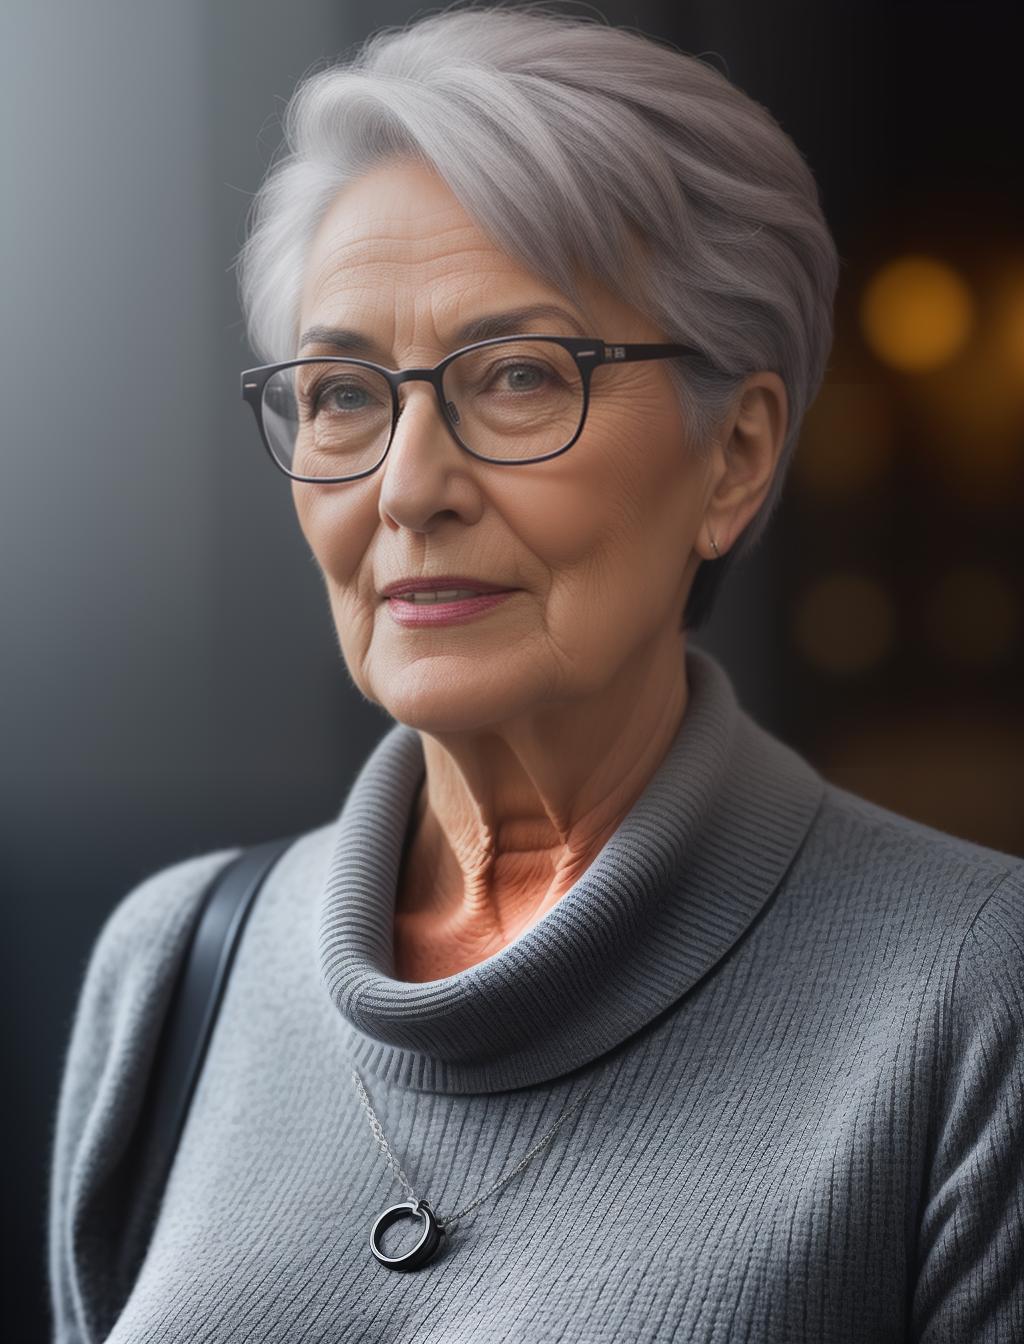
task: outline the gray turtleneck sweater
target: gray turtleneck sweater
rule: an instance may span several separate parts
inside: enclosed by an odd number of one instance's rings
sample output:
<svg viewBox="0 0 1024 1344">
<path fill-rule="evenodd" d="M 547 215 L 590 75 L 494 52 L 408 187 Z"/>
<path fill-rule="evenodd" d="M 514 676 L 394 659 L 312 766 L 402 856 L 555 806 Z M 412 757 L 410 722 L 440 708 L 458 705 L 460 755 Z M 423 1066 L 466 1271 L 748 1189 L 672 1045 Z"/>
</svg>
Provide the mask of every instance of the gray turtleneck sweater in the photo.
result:
<svg viewBox="0 0 1024 1344">
<path fill-rule="evenodd" d="M 125 1185 L 124 1159 L 172 980 L 204 888 L 238 848 L 192 857 L 150 876 L 117 904 L 94 945 L 71 1034 L 54 1137 L 50 1215 L 50 1284 L 59 1344 L 452 1342 L 622 1341 L 1015 1344 L 1024 1333 L 1024 861 L 914 823 L 834 786 L 745 713 L 721 664 L 692 645 L 686 653 L 690 696 L 678 735 L 645 791 L 591 866 L 542 919 L 497 955 L 446 979 L 418 984 L 391 979 L 393 907 L 408 826 L 425 767 L 418 733 L 396 723 L 366 761 L 335 822 L 301 836 L 273 870 L 249 919 L 141 1272 L 131 1282 L 132 1211 L 158 1192 Z M 435 1258 L 416 1272 L 398 1273 L 372 1259 L 368 1229 L 384 1208 L 407 1197 L 380 1152 L 351 1078 L 357 1068 L 398 1164 L 440 1215 L 461 1210 L 529 1153 L 565 1108 L 593 1090 L 513 1179 L 467 1215 Z"/>
</svg>

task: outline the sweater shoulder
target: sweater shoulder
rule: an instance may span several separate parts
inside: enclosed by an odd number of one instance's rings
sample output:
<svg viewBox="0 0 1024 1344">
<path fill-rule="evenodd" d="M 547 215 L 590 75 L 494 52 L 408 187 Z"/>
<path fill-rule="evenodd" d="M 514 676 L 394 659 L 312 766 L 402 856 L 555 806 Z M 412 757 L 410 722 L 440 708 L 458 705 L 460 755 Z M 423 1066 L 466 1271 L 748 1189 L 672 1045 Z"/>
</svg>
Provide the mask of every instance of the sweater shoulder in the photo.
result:
<svg viewBox="0 0 1024 1344">
<path fill-rule="evenodd" d="M 57 1112 L 52 1134 L 48 1203 L 48 1254 L 51 1309 L 56 1338 L 95 1337 L 96 1322 L 112 1309 L 118 1294 L 112 1251 L 124 1213 L 107 1193 L 117 1187 L 117 1169 L 138 1119 L 141 1101 L 173 986 L 209 883 L 243 851 L 236 844 L 189 856 L 152 872 L 120 898 L 102 921 L 85 966 L 64 1058 Z M 297 837 L 275 867 L 274 880 L 313 880 L 327 852 L 332 828 L 330 824 Z"/>
<path fill-rule="evenodd" d="M 802 871 L 813 881 L 826 881 L 841 890 L 846 901 L 859 891 L 874 904 L 911 902 L 927 912 L 930 920 L 938 924 L 955 925 L 964 933 L 999 886 L 1019 883 L 1024 869 L 1023 858 L 939 829 L 898 813 L 826 780 L 823 799 L 802 854 Z"/>
<path fill-rule="evenodd" d="M 242 851 L 234 846 L 187 857 L 152 872 L 119 898 L 103 919 L 89 953 L 78 999 L 67 1070 L 99 1083 L 102 1064 L 160 1015 L 203 897 L 214 877 Z"/>
<path fill-rule="evenodd" d="M 949 862 L 954 866 L 965 863 L 993 871 L 1003 871 L 1024 863 L 1022 858 L 934 827 L 893 810 L 826 780 L 820 821 L 837 833 L 846 833 L 853 841 L 864 836 L 882 847 L 909 848 L 917 857 L 926 857 L 939 866 Z"/>
<path fill-rule="evenodd" d="M 111 1186 L 120 1151 L 124 1151 L 138 1113 L 140 1098 L 171 984 L 202 896 L 213 876 L 240 851 L 234 846 L 186 858 L 151 873 L 120 898 L 103 919 L 86 960 L 63 1061 L 57 1111 L 51 1138 L 48 1201 L 48 1274 L 53 1331 L 56 1339 L 85 1339 L 97 1335 L 95 1312 L 103 1311 L 102 1298 L 113 1274 L 109 1249 L 117 1224 L 101 1213 L 102 1191 Z"/>
<path fill-rule="evenodd" d="M 964 1022 L 988 1024 L 1002 1020 L 1016 1039 L 1018 1056 L 1024 1055 L 1024 1042 L 1020 1038 L 1020 1025 L 1024 1020 L 1024 860 L 1019 862 L 995 885 L 973 916 L 962 941 L 954 976 L 954 1000 L 961 1005 Z M 1024 1059 L 1018 1065 L 1024 1078 Z"/>
<path fill-rule="evenodd" d="M 233 845 L 188 856 L 159 869 L 144 878 L 117 901 L 102 922 L 90 956 L 90 964 L 106 967 L 119 978 L 142 957 L 153 971 L 163 962 L 176 960 L 180 932 L 189 929 L 211 882 L 242 853 L 243 846 Z M 330 823 L 295 837 L 284 856 L 275 865 L 273 881 L 289 881 L 296 869 L 302 876 L 323 860 L 335 824 Z"/>
<path fill-rule="evenodd" d="M 109 965 L 111 969 L 126 968 L 125 960 L 147 949 L 158 950 L 165 936 L 182 923 L 188 923 L 213 878 L 242 852 L 240 846 L 230 846 L 178 860 L 149 874 L 118 899 L 103 919 L 89 961 Z"/>
</svg>

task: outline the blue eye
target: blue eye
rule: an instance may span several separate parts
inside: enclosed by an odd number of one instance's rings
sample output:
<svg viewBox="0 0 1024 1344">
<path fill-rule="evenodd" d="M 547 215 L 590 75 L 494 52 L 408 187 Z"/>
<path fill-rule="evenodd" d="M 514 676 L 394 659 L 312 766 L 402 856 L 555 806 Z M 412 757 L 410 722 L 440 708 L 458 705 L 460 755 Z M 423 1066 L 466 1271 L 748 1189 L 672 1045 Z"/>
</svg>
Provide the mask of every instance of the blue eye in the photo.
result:
<svg viewBox="0 0 1024 1344">
<path fill-rule="evenodd" d="M 360 388 L 352 386 L 338 385 L 327 390 L 332 394 L 340 394 L 334 404 L 341 409 L 353 409 L 357 408 L 352 405 L 353 396 L 357 398 L 360 393 L 365 397 L 365 388 Z M 350 398 L 347 406 L 342 399 L 345 397 Z"/>
<path fill-rule="evenodd" d="M 340 379 L 327 379 L 313 388 L 310 399 L 312 414 L 329 413 L 353 413 L 380 406 L 381 401 L 363 380 L 350 378 Z"/>
<path fill-rule="evenodd" d="M 490 371 L 488 381 L 482 390 L 511 393 L 523 393 L 539 391 L 561 381 L 555 371 L 542 364 L 518 360 L 497 365 Z"/>
<path fill-rule="evenodd" d="M 521 375 L 525 373 L 527 386 L 523 389 L 521 377 L 515 379 L 513 383 L 515 390 L 531 390 L 537 386 L 539 381 L 543 381 L 541 371 L 534 366 L 521 364 L 508 366 L 503 372 L 513 375 Z M 530 375 L 535 381 L 530 381 Z"/>
</svg>

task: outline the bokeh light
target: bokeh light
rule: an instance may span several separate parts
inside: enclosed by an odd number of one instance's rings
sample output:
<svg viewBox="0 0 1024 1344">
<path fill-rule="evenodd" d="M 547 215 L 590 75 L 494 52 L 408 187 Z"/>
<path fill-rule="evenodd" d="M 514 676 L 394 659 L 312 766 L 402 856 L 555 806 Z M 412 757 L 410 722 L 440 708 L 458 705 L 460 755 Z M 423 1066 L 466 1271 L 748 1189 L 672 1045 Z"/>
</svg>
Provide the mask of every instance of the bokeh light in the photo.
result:
<svg viewBox="0 0 1024 1344">
<path fill-rule="evenodd" d="M 816 668 L 834 675 L 848 677 L 868 671 L 883 660 L 892 645 L 895 626 L 893 603 L 885 589 L 869 576 L 852 571 L 836 571 L 824 575 L 809 586 L 797 600 L 793 621 L 794 640 L 802 656 Z"/>
<path fill-rule="evenodd" d="M 860 320 L 864 339 L 877 358 L 887 365 L 904 372 L 924 372 L 941 367 L 957 356 L 968 342 L 974 323 L 974 302 L 968 285 L 952 267 L 939 259 L 923 256 L 906 256 L 887 263 L 868 282 L 861 301 Z"/>
<path fill-rule="evenodd" d="M 1024 260 L 1015 258 L 1005 264 L 997 280 L 993 306 L 994 353 L 1005 370 L 1019 397 L 1024 395 Z"/>
</svg>

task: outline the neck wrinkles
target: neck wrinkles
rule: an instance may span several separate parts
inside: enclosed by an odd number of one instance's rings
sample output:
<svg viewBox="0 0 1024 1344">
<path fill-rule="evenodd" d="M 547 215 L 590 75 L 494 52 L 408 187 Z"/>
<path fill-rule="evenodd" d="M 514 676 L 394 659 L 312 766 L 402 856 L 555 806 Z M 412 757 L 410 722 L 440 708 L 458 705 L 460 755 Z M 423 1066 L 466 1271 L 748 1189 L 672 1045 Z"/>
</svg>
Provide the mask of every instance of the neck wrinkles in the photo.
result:
<svg viewBox="0 0 1024 1344">
<path fill-rule="evenodd" d="M 415 802 L 408 849 L 404 852 L 395 910 L 397 963 L 400 978 L 420 981 L 454 973 L 501 951 L 553 908 L 595 859 L 649 782 L 679 732 L 688 694 L 682 655 L 662 691 L 651 685 L 643 695 L 630 694 L 618 716 L 610 704 L 604 713 L 587 715 L 589 731 L 583 732 L 562 713 L 525 743 L 514 737 L 482 743 L 445 742 L 420 733 L 426 776 Z M 499 762 L 499 787 L 490 777 L 482 784 L 482 769 Z"/>
</svg>

